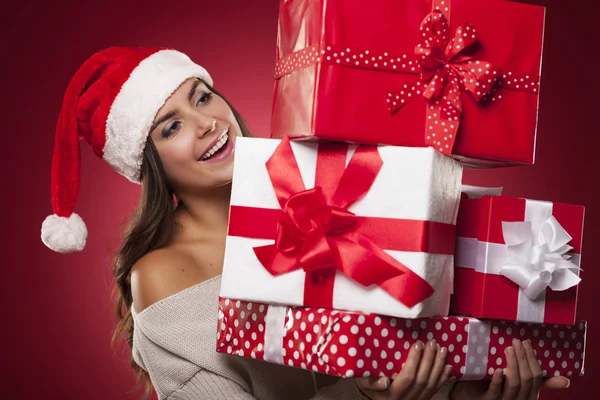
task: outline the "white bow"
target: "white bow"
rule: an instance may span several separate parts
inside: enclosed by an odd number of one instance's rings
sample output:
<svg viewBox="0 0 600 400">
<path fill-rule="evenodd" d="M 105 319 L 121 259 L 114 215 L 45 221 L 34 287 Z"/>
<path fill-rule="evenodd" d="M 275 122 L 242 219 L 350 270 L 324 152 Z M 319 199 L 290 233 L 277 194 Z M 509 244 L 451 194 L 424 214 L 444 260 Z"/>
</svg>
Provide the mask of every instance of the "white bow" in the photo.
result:
<svg viewBox="0 0 600 400">
<path fill-rule="evenodd" d="M 504 265 L 500 270 L 500 274 L 514 282 L 523 289 L 526 296 L 534 300 L 548 287 L 556 291 L 562 291 L 577 285 L 582 279 L 572 271 L 581 269 L 570 261 L 571 256 L 565 254 L 573 248 L 568 245 L 572 238 L 552 215 L 541 226 L 538 232 L 533 231 L 531 222 L 502 222 L 504 240 L 508 248 L 508 256 Z"/>
</svg>

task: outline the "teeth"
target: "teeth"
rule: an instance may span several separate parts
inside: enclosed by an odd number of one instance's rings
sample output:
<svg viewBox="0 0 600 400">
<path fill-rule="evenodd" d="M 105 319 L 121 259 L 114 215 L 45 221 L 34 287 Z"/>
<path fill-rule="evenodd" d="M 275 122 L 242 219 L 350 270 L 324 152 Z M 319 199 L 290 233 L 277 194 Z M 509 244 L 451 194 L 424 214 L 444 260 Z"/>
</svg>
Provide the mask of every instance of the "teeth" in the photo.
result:
<svg viewBox="0 0 600 400">
<path fill-rule="evenodd" d="M 201 157 L 202 162 L 203 161 L 208 159 L 216 152 L 226 144 L 228 140 L 228 135 L 226 132 L 217 143 Z"/>
</svg>

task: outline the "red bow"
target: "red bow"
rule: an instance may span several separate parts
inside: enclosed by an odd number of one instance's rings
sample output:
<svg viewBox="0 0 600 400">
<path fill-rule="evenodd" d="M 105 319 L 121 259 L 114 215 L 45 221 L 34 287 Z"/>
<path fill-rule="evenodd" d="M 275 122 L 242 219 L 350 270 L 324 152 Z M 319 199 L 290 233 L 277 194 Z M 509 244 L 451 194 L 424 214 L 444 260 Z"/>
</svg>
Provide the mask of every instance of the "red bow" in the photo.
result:
<svg viewBox="0 0 600 400">
<path fill-rule="evenodd" d="M 468 22 L 458 28 L 453 37 L 450 33 L 448 21 L 441 11 L 435 10 L 422 21 L 420 29 L 424 40 L 416 46 L 415 50 L 421 70 L 421 77 L 424 87 L 418 82 L 410 89 L 407 84 L 401 92 L 389 94 L 392 112 L 396 112 L 409 102 L 414 93 L 418 95 L 422 93 L 429 103 L 427 110 L 426 143 L 445 154 L 451 154 L 452 149 L 459 125 L 459 117 L 462 110 L 461 94 L 464 90 L 468 92 L 479 102 L 492 90 L 500 72 L 488 62 L 476 59 L 472 56 L 480 36 Z"/>
<path fill-rule="evenodd" d="M 359 146 L 342 175 L 332 196 L 328 198 L 320 186 L 306 191 L 288 139 L 284 138 L 266 165 L 284 216 L 278 224 L 275 244 L 253 248 L 261 264 L 273 275 L 278 275 L 302 268 L 307 272 L 307 280 L 312 289 L 305 291 L 305 305 L 332 307 L 323 301 L 324 296 L 318 293 L 319 284 L 334 278 L 336 269 L 363 286 L 377 285 L 408 307 L 412 307 L 433 294 L 433 288 L 424 280 L 385 252 L 373 242 L 360 234 L 360 225 L 357 217 L 347 208 L 367 193 L 383 164 L 376 147 Z M 306 300 L 307 295 L 317 300 Z M 340 157 L 340 153 L 331 155 Z"/>
<path fill-rule="evenodd" d="M 283 209 L 285 218 L 278 225 L 276 246 L 280 253 L 290 257 L 286 260 L 292 263 L 271 266 L 276 274 L 288 272 L 294 269 L 300 264 L 305 271 L 315 271 L 336 265 L 335 255 L 337 243 L 343 235 L 352 229 L 357 223 L 355 215 L 347 210 L 327 204 L 321 186 L 313 189 L 303 191 L 293 195 L 287 200 Z"/>
</svg>

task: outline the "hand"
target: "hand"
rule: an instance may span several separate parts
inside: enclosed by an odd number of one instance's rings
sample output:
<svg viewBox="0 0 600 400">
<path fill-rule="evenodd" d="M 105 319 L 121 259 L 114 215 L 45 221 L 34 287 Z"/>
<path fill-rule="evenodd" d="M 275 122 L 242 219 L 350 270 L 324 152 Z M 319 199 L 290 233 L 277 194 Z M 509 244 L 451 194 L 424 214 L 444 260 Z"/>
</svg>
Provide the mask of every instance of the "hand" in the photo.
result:
<svg viewBox="0 0 600 400">
<path fill-rule="evenodd" d="M 447 382 L 451 375 L 452 367 L 445 364 L 447 353 L 447 347 L 440 348 L 433 339 L 424 346 L 420 341 L 413 345 L 405 363 L 397 378 L 390 382 L 388 378 L 373 377 L 369 378 L 360 378 L 356 380 L 357 385 L 364 395 L 372 400 L 426 400 L 432 398 L 443 384 Z"/>
<path fill-rule="evenodd" d="M 570 381 L 564 377 L 553 377 L 543 381 L 542 371 L 528 341 L 522 342 L 515 340 L 512 346 L 505 349 L 506 363 L 506 377 L 504 381 L 502 369 L 496 370 L 489 385 L 487 381 L 472 381 L 456 382 L 450 397 L 453 400 L 537 400 L 542 387 L 550 389 L 564 389 L 569 387 Z"/>
</svg>

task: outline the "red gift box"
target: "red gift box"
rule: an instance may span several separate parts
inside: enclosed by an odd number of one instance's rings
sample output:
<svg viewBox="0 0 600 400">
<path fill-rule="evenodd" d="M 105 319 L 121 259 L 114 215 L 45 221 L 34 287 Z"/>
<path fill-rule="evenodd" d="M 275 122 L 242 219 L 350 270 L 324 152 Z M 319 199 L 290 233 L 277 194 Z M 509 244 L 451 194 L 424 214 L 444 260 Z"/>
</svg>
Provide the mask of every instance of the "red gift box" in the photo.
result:
<svg viewBox="0 0 600 400">
<path fill-rule="evenodd" d="M 587 324 L 581 321 L 577 326 L 558 326 L 489 320 L 485 321 L 463 317 L 440 317 L 421 319 L 400 319 L 376 315 L 315 308 L 268 305 L 220 298 L 217 343 L 217 352 L 257 359 L 341 377 L 384 376 L 395 378 L 406 360 L 410 346 L 420 340 L 424 342 L 433 339 L 448 349 L 447 364 L 453 365 L 453 376 L 463 380 L 473 380 L 489 378 L 497 368 L 505 368 L 504 348 L 510 346 L 514 338 L 522 340 L 529 339 L 545 376 L 571 375 L 583 375 L 586 332 Z"/>
<path fill-rule="evenodd" d="M 423 147 L 432 146 L 447 154 L 451 153 L 466 163 L 491 166 L 534 163 L 539 88 L 545 8 L 505 1 L 449 0 L 381 0 L 376 7 L 365 7 L 362 0 L 282 0 L 280 4 L 277 55 L 276 79 L 271 130 L 273 138 L 315 136 L 327 140 Z"/>
<path fill-rule="evenodd" d="M 497 196 L 484 196 L 480 198 L 468 198 L 461 200 L 457 225 L 457 244 L 455 256 L 455 284 L 451 307 L 451 313 L 482 318 L 502 319 L 567 325 L 575 323 L 578 291 L 580 257 L 583 231 L 584 207 L 572 205 Z"/>
</svg>

